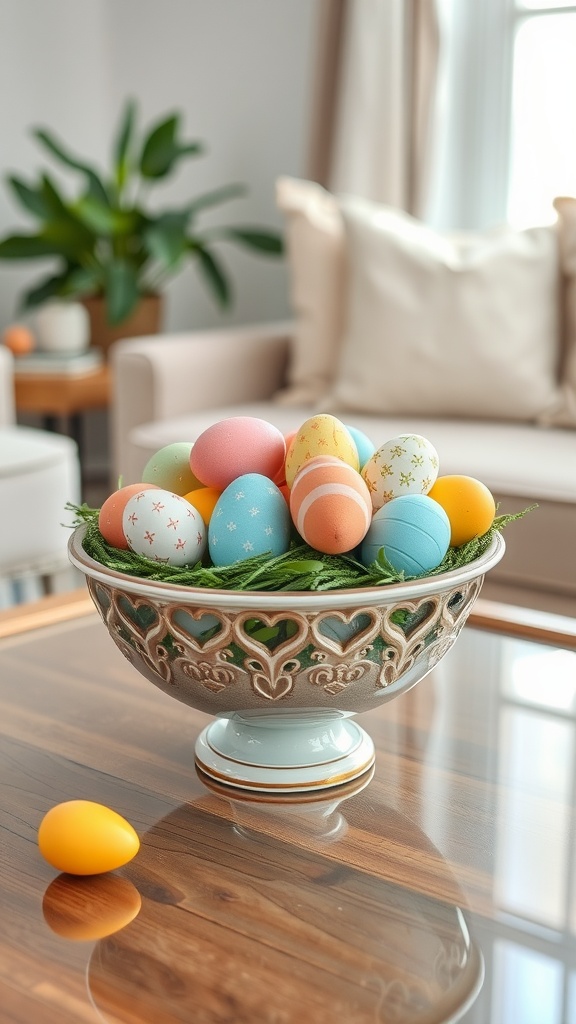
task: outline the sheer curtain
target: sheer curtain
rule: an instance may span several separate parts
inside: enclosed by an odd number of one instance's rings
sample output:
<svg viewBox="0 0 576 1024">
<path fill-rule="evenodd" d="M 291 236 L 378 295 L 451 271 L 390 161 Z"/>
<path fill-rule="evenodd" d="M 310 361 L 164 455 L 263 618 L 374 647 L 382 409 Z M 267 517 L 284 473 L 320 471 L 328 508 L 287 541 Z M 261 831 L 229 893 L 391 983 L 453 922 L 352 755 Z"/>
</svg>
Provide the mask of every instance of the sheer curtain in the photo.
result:
<svg viewBox="0 0 576 1024">
<path fill-rule="evenodd" d="M 440 41 L 435 0 L 329 0 L 324 9 L 321 30 L 322 46 L 311 152 L 311 176 L 335 192 L 348 192 L 405 209 L 417 216 L 422 215 L 426 205 L 431 163 L 431 127 L 433 119 Z"/>
</svg>

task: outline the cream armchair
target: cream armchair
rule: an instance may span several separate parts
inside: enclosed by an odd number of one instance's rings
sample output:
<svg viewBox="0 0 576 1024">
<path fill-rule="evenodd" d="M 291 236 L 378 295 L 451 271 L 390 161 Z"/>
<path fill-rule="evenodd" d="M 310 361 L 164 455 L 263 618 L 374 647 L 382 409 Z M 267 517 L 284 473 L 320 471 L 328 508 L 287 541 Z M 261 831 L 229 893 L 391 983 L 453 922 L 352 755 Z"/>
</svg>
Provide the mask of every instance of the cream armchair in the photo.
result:
<svg viewBox="0 0 576 1024">
<path fill-rule="evenodd" d="M 156 425 L 219 407 L 269 401 L 282 385 L 287 371 L 292 324 L 283 322 L 217 330 L 212 330 L 126 339 L 114 345 L 111 353 L 112 377 L 111 433 L 113 481 L 122 478 L 123 483 L 137 482 L 148 458 L 156 449 L 148 450 L 138 437 L 137 428 L 147 424 Z"/>
<path fill-rule="evenodd" d="M 66 502 L 80 502 L 80 469 L 77 446 L 71 439 L 41 430 L 16 425 L 15 418 L 13 376 L 13 357 L 5 347 L 0 345 L 0 507 L 2 511 L 0 537 L 0 607 L 37 596 L 48 590 L 67 589 L 75 579 L 67 557 L 68 532 L 63 525 L 70 516 L 65 510 Z"/>
<path fill-rule="evenodd" d="M 10 351 L 4 346 L 0 346 L 0 427 L 2 427 L 13 424 L 15 420 L 14 394 L 13 381 L 13 357 Z"/>
</svg>

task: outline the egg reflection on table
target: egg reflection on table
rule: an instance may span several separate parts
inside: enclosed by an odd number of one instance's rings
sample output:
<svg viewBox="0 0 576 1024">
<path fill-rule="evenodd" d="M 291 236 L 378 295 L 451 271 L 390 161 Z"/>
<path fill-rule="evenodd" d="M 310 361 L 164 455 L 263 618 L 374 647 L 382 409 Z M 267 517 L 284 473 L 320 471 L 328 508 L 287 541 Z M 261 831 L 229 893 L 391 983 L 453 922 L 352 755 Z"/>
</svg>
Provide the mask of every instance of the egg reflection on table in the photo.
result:
<svg viewBox="0 0 576 1024">
<path fill-rule="evenodd" d="M 76 877 L 62 873 L 50 883 L 43 897 L 42 909 L 45 922 L 55 934 L 73 941 L 94 941 L 113 934 L 126 926 L 135 919 L 140 911 L 142 902 L 139 892 L 131 881 L 118 875 L 107 873 L 100 876 Z"/>
<path fill-rule="evenodd" d="M 213 792 L 177 808 L 150 829 L 138 866 L 140 884 L 155 897 L 143 900 L 142 912 L 130 927 L 97 943 L 90 958 L 88 981 L 91 998 L 104 1019 L 113 1022 L 160 1021 L 166 1022 L 232 1020 L 263 1024 L 272 1020 L 294 1022 L 304 1019 L 342 1024 L 370 1024 L 385 1020 L 454 1024 L 473 1003 L 483 982 L 483 956 L 470 935 L 462 910 L 463 894 L 447 862 L 425 834 L 408 818 L 371 796 L 366 799 L 359 779 L 344 812 L 350 828 L 341 827 L 335 841 L 327 845 L 322 820 L 329 826 L 339 814 L 336 794 L 316 794 L 316 800 L 278 799 L 274 793 L 235 803 L 243 821 L 230 813 L 229 801 Z M 395 880 L 395 868 L 410 876 L 409 886 Z M 266 799 L 286 810 L 270 814 Z M 317 836 L 306 824 L 315 818 L 319 828 Z"/>
</svg>

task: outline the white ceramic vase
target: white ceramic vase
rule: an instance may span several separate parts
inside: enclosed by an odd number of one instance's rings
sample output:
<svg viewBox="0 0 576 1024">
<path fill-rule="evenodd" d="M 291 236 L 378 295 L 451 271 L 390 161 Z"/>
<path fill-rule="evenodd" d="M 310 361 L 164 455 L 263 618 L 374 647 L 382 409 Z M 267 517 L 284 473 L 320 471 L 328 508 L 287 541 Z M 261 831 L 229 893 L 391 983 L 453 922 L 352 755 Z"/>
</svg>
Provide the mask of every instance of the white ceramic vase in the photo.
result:
<svg viewBox="0 0 576 1024">
<path fill-rule="evenodd" d="M 42 351 L 62 355 L 71 355 L 84 352 L 89 346 L 90 340 L 90 323 L 88 314 L 83 305 L 77 302 L 61 300 L 50 300 L 43 305 L 36 314 L 35 323 L 38 348 Z"/>
</svg>

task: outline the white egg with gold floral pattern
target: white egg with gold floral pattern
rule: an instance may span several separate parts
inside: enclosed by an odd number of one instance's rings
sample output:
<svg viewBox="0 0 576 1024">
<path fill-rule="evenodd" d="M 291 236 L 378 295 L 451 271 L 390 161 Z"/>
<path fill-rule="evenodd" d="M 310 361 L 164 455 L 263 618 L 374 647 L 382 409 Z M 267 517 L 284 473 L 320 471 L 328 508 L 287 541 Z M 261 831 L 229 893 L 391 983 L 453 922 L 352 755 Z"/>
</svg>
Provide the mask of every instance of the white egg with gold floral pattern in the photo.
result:
<svg viewBox="0 0 576 1024">
<path fill-rule="evenodd" d="M 439 462 L 437 451 L 428 439 L 418 434 L 401 434 L 387 441 L 376 450 L 363 467 L 361 473 L 370 491 L 373 509 L 376 511 L 393 498 L 408 494 L 427 494 L 435 482 L 438 474 Z"/>
<path fill-rule="evenodd" d="M 206 528 L 200 513 L 182 497 L 172 492 L 159 488 L 139 491 L 126 504 L 123 514 L 123 529 L 129 548 L 134 552 L 156 562 L 175 566 L 194 565 L 202 558 L 206 545 Z"/>
</svg>

